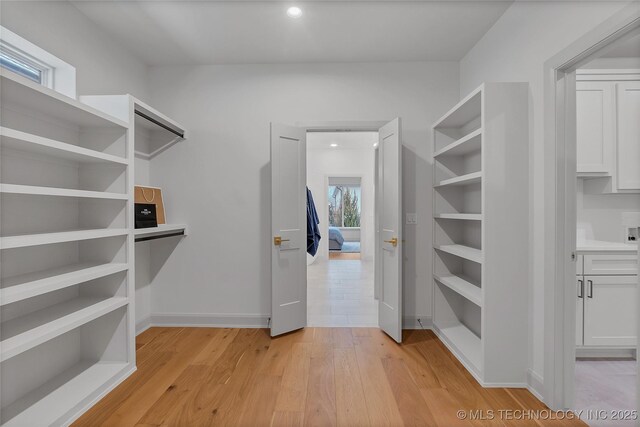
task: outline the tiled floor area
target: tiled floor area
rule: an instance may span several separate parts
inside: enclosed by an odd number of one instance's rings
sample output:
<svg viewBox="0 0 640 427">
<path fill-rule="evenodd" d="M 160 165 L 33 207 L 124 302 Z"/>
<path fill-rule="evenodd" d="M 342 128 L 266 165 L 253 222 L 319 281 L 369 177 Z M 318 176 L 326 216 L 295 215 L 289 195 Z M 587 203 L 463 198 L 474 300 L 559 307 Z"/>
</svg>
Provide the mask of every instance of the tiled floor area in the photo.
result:
<svg viewBox="0 0 640 427">
<path fill-rule="evenodd" d="M 630 360 L 580 360 L 576 362 L 575 379 L 575 408 L 579 410 L 592 411 L 605 411 L 610 418 L 612 410 L 636 410 L 636 361 Z M 602 420 L 588 419 L 583 415 L 581 419 L 591 426 L 605 426 L 609 427 L 638 425 L 632 421 L 621 422 L 610 419 Z"/>
<path fill-rule="evenodd" d="M 374 266 L 372 262 L 356 260 L 331 260 L 327 261 L 317 260 L 312 264 L 308 266 L 308 326 L 313 327 L 378 327 L 378 303 L 374 298 Z"/>
</svg>

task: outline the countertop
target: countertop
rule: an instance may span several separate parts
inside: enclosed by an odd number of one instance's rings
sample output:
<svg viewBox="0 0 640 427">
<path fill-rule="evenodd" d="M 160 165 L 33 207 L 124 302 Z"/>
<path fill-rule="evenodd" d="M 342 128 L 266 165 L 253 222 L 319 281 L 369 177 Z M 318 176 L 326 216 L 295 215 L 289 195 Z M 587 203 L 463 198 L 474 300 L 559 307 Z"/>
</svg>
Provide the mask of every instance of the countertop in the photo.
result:
<svg viewBox="0 0 640 427">
<path fill-rule="evenodd" d="M 579 240 L 577 243 L 577 254 L 592 253 L 603 253 L 610 252 L 634 254 L 638 252 L 638 245 L 614 242 L 591 240 Z"/>
</svg>

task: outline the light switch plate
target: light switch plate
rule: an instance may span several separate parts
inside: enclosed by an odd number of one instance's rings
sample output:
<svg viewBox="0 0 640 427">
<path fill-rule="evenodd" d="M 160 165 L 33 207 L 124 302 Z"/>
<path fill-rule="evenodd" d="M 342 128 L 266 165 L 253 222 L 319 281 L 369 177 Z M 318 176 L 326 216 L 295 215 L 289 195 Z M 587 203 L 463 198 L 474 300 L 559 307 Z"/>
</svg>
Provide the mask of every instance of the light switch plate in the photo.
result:
<svg viewBox="0 0 640 427">
<path fill-rule="evenodd" d="M 406 224 L 409 225 L 416 225 L 417 223 L 417 213 L 407 213 L 406 216 Z"/>
</svg>

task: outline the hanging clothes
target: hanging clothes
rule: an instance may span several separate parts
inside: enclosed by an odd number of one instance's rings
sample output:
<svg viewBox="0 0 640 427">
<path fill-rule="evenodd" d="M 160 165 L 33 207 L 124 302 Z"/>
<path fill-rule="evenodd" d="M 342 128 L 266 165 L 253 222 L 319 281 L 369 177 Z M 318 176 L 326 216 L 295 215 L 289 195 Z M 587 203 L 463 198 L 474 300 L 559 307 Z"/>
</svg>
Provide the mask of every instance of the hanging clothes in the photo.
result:
<svg viewBox="0 0 640 427">
<path fill-rule="evenodd" d="M 319 247 L 319 243 L 321 239 L 321 236 L 319 228 L 319 220 L 311 191 L 307 188 L 307 251 L 310 255 L 315 256 Z"/>
</svg>

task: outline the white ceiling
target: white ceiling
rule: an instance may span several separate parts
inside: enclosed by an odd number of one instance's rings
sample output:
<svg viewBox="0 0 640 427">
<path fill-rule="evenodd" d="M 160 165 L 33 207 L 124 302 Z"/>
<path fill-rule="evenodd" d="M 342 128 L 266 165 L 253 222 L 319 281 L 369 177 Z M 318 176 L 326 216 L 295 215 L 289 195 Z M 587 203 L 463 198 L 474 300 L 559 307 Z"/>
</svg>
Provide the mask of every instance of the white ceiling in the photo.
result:
<svg viewBox="0 0 640 427">
<path fill-rule="evenodd" d="M 309 132 L 307 135 L 307 148 L 311 150 L 323 150 L 327 149 L 336 150 L 374 150 L 374 145 L 378 140 L 378 132 Z M 337 144 L 337 147 L 331 147 L 331 144 Z"/>
<path fill-rule="evenodd" d="M 462 58 L 497 20 L 510 5 L 512 1 L 448 1 L 329 1 L 297 2 L 304 14 L 299 20 L 286 17 L 286 9 L 293 3 L 266 1 L 77 1 L 72 2 L 79 10 L 121 44 L 126 46 L 149 65 L 259 63 L 358 62 L 391 61 L 456 61 Z"/>
</svg>

